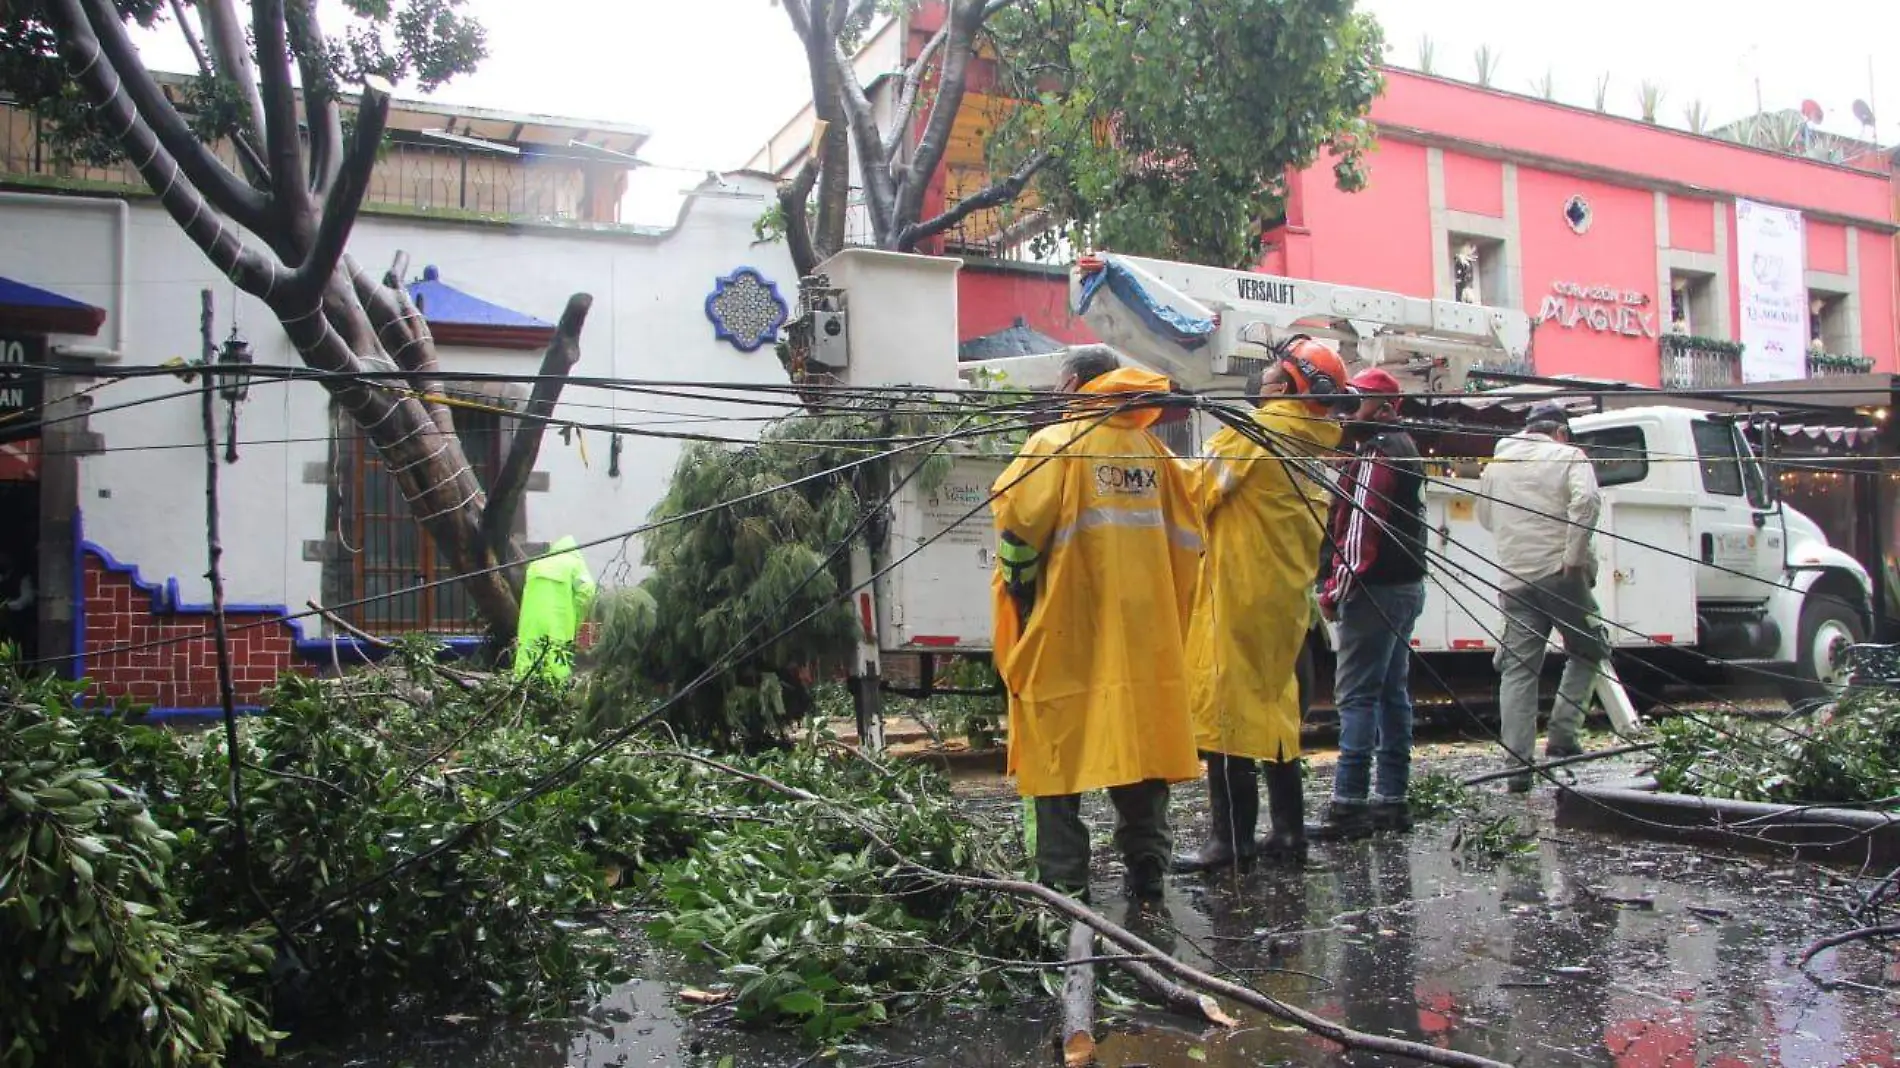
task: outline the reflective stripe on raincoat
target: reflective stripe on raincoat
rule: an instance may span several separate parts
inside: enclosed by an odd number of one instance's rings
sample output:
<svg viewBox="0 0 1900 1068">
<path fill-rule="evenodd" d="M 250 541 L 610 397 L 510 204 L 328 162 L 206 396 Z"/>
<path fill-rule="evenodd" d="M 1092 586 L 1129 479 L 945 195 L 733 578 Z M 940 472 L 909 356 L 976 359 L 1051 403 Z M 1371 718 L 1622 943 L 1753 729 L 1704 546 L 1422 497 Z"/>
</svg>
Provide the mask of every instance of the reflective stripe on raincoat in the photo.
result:
<svg viewBox="0 0 1900 1068">
<path fill-rule="evenodd" d="M 597 588 L 573 537 L 563 536 L 551 548 L 552 554 L 536 560 L 527 566 L 516 638 L 514 676 L 521 677 L 538 666 L 539 673 L 552 680 L 566 679 L 571 672 L 571 650 L 580 625 L 590 611 Z"/>
<path fill-rule="evenodd" d="M 999 568 L 993 577 L 995 665 L 1010 695 L 1009 768 L 1025 797 L 1070 794 L 1153 779 L 1181 782 L 1199 775 L 1188 716 L 1185 633 L 1202 538 L 1188 495 L 1187 472 L 1146 429 L 1160 417 L 1155 408 L 1117 412 L 1107 403 L 1083 402 L 1060 423 L 1035 433 L 993 487 L 992 511 L 998 532 L 1007 531 L 1039 554 L 1033 609 L 1024 628 Z M 1107 395 L 1167 391 L 1167 378 L 1126 367 L 1089 382 L 1083 392 Z"/>
<path fill-rule="evenodd" d="M 1213 436 L 1192 481 L 1193 499 L 1208 533 L 1208 550 L 1202 561 L 1188 642 L 1196 746 L 1203 751 L 1268 760 L 1289 760 L 1300 755 L 1297 659 L 1309 625 L 1309 606 L 1328 507 L 1327 488 L 1229 427 Z M 1313 458 L 1303 467 L 1317 476 L 1325 456 L 1341 441 L 1341 427 L 1294 401 L 1272 401 L 1253 413 L 1280 455 Z"/>
</svg>

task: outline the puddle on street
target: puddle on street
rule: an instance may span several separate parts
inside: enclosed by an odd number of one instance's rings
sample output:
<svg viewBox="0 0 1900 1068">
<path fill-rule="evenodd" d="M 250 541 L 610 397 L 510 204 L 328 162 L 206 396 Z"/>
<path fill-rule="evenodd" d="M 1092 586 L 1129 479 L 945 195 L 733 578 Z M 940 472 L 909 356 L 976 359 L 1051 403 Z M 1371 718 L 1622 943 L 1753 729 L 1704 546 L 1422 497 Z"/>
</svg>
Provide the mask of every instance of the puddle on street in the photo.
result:
<svg viewBox="0 0 1900 1068">
<path fill-rule="evenodd" d="M 1306 871 L 1172 880 L 1164 918 L 1132 921 L 1178 957 L 1355 1028 L 1526 1065 L 1900 1068 L 1900 994 L 1894 985 L 1900 965 L 1867 945 L 1842 948 L 1817 960 L 1816 974 L 1851 984 L 1824 990 L 1795 969 L 1792 955 L 1814 938 L 1846 926 L 1825 872 L 1757 860 L 1703 856 L 1685 848 L 1621 840 L 1550 827 L 1547 795 L 1529 806 L 1492 796 L 1487 806 L 1521 813 L 1542 834 L 1531 852 L 1490 863 L 1460 860 L 1449 823 L 1423 824 L 1412 834 L 1315 849 Z M 473 1021 L 361 1036 L 342 1052 L 307 1051 L 293 1059 L 302 1068 L 606 1068 L 619 1065 L 714 1064 L 729 1053 L 738 1067 L 817 1064 L 793 1035 L 744 1033 L 683 1018 L 672 981 L 649 979 L 617 989 L 585 1021 L 507 1026 Z M 1146 1012 L 1112 1013 L 1104 1006 L 1100 1063 L 1106 1067 L 1288 1065 L 1365 1066 L 1414 1063 L 1370 1054 L 1348 1055 L 1290 1026 L 1249 1014 L 1234 1032 L 1204 1032 L 1178 1019 Z M 915 1019 L 845 1049 L 841 1064 L 968 1067 L 1053 1064 L 1053 1004 L 1040 1000 L 1011 1009 Z M 1125 920 L 1112 863 L 1104 866 L 1094 892 L 1112 919 Z M 1183 789 L 1178 824 L 1184 840 L 1199 832 L 1198 792 Z M 991 795 L 972 799 L 985 813 L 1008 819 L 1010 800 Z M 1106 835 L 1106 806 L 1090 804 L 1099 834 Z"/>
</svg>

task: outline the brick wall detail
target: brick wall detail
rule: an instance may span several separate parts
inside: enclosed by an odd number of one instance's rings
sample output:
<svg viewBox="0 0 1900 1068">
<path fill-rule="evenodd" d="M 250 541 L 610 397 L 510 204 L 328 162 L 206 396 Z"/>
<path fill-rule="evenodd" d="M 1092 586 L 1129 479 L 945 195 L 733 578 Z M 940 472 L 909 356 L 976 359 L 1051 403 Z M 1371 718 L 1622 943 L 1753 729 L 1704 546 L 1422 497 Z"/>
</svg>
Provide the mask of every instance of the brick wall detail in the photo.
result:
<svg viewBox="0 0 1900 1068">
<path fill-rule="evenodd" d="M 127 701 L 164 710 L 216 709 L 220 704 L 209 606 L 180 604 L 175 580 L 160 585 L 144 581 L 135 567 L 118 563 L 90 543 L 83 548 L 83 671 L 98 698 Z M 310 666 L 298 662 L 295 643 L 300 634 L 289 622 L 237 629 L 283 615 L 281 607 L 237 605 L 226 611 L 237 704 L 254 706 L 284 671 L 309 672 Z"/>
</svg>

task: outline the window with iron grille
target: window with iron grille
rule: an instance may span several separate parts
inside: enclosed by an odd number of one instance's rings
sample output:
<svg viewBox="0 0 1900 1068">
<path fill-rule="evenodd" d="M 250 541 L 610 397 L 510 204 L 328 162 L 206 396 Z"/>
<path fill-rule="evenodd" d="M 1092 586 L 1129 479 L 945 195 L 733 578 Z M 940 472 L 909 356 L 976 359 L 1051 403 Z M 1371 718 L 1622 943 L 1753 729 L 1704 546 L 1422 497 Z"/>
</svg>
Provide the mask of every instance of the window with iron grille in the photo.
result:
<svg viewBox="0 0 1900 1068">
<path fill-rule="evenodd" d="M 348 416 L 337 412 L 332 474 L 332 534 L 325 577 L 326 594 L 334 603 L 352 606 L 338 611 L 347 621 L 372 634 L 426 633 L 444 635 L 478 635 L 484 630 L 464 582 L 447 580 L 457 574 L 452 563 L 425 532 L 373 444 Z M 500 470 L 510 420 L 497 412 L 458 407 L 451 409 L 454 426 L 478 481 L 486 491 Z M 517 531 L 522 521 L 517 511 Z"/>
</svg>

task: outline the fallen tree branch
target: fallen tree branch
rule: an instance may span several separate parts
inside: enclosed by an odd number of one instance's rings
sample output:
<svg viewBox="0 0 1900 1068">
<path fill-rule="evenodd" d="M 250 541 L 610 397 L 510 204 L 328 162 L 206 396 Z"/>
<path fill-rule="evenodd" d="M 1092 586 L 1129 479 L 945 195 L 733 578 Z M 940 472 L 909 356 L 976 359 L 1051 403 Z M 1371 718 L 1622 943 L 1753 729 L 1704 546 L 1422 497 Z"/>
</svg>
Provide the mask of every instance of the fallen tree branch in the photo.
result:
<svg viewBox="0 0 1900 1068">
<path fill-rule="evenodd" d="M 1860 928 L 1825 937 L 1814 942 L 1804 949 L 1797 959 L 1798 966 L 1805 970 L 1812 958 L 1825 951 L 1842 945 L 1876 938 L 1900 936 L 1900 924 L 1887 924 Z"/>
<path fill-rule="evenodd" d="M 1526 776 L 1557 768 L 1655 749 L 1657 743 L 1647 742 L 1630 744 L 1546 761 L 1542 763 L 1525 765 L 1468 777 L 1461 780 L 1461 784 L 1468 787 L 1522 775 Z"/>
<path fill-rule="evenodd" d="M 873 827 L 832 801 L 759 773 L 747 771 L 699 754 L 676 750 L 645 750 L 638 755 L 691 761 L 797 800 L 817 805 L 860 832 L 901 868 L 948 885 L 1029 899 L 1074 922 L 1084 923 L 1110 943 L 1145 960 L 1149 965 L 1209 994 L 1228 999 L 1304 1029 L 1347 1050 L 1367 1050 L 1452 1068 L 1510 1068 L 1501 1061 L 1415 1042 L 1361 1032 L 1243 986 L 1216 977 L 1167 955 L 1162 950 L 1079 902 L 1048 887 L 1018 879 L 953 874 L 932 868 L 909 858 Z"/>
<path fill-rule="evenodd" d="M 1062 1019 L 1060 1034 L 1060 1051 L 1064 1068 L 1082 1068 L 1095 1062 L 1096 1049 L 1093 1031 L 1095 1016 L 1095 970 L 1093 964 L 1095 933 L 1086 923 L 1076 921 L 1070 928 L 1067 944 L 1068 965 L 1061 999 Z"/>
<path fill-rule="evenodd" d="M 387 650 L 395 648 L 392 642 L 372 635 L 351 624 L 313 599 L 306 601 L 306 605 L 327 621 L 357 639 L 376 648 Z M 432 664 L 433 671 L 465 691 L 474 691 L 479 685 L 473 677 L 441 664 Z"/>
<path fill-rule="evenodd" d="M 1128 960 L 1118 965 L 1145 988 L 1166 1009 L 1179 1015 L 1224 1028 L 1236 1028 L 1239 1021 L 1224 1011 L 1213 997 L 1189 989 L 1163 975 L 1144 960 Z"/>
</svg>

